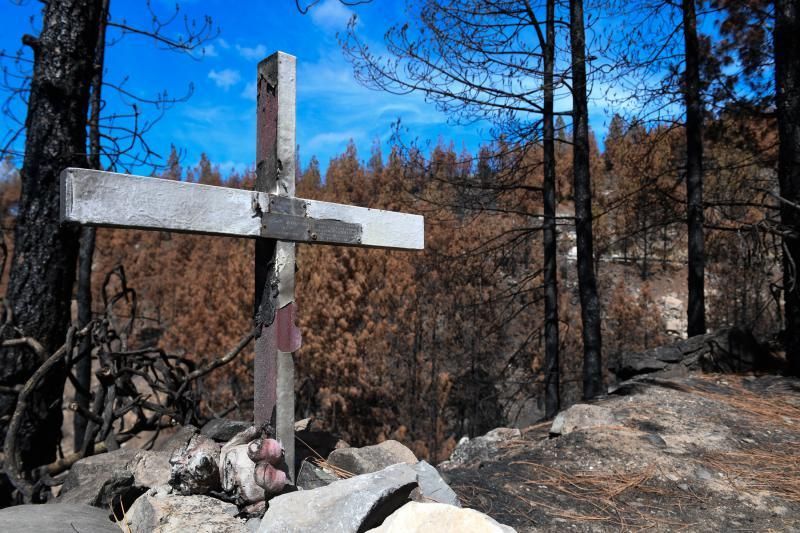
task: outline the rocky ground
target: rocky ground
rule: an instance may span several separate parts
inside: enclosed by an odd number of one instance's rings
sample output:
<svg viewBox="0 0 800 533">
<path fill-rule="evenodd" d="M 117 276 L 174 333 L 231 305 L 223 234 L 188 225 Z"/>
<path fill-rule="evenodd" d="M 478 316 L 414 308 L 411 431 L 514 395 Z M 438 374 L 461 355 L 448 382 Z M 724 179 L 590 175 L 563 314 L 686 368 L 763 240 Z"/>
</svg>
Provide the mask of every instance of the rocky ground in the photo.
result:
<svg viewBox="0 0 800 533">
<path fill-rule="evenodd" d="M 522 431 L 500 430 L 460 444 L 450 461 L 439 466 L 465 506 L 476 508 L 521 531 L 609 531 L 641 529 L 707 531 L 800 531 L 800 381 L 773 376 L 697 375 L 667 378 L 643 376 L 624 383 L 611 395 L 590 404 L 578 404 L 561 413 L 554 422 L 534 426 Z"/>
<path fill-rule="evenodd" d="M 433 468 L 396 440 L 354 449 L 308 419 L 297 424 L 297 487 L 284 486 L 282 449 L 265 428 L 254 428 L 248 423 L 215 419 L 202 428 L 183 427 L 152 451 L 126 448 L 80 460 L 61 478 L 50 504 L 0 509 L 0 531 L 173 533 L 191 531 L 196 533 L 301 532 L 433 532 L 624 531 L 651 529 L 662 531 L 800 531 L 800 380 L 764 373 L 780 366 L 755 340 L 732 329 L 634 354 L 623 354 L 609 362 L 615 389 L 606 397 L 569 407 L 551 421 L 522 429 L 500 427 L 479 438 L 462 439 L 449 460 Z"/>
</svg>

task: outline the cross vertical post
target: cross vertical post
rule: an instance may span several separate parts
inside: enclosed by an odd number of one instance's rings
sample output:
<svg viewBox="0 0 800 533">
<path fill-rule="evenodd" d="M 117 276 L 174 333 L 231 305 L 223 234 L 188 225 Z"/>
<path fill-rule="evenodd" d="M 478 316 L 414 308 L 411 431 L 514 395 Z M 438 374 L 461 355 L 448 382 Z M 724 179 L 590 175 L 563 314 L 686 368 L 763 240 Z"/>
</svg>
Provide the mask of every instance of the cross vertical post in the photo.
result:
<svg viewBox="0 0 800 533">
<path fill-rule="evenodd" d="M 295 484 L 294 387 L 294 354 L 300 347 L 300 334 L 295 324 L 295 243 L 336 245 L 403 250 L 424 250 L 424 218 L 419 215 L 373 209 L 295 197 L 296 149 L 295 125 L 296 101 L 296 58 L 279 51 L 258 64 L 256 178 L 254 191 L 77 168 L 65 168 L 60 175 L 60 213 L 62 223 L 232 236 L 255 239 L 255 327 L 257 331 L 254 366 L 254 422 L 256 426 L 270 425 L 285 450 L 285 471 L 290 482 Z"/>
<path fill-rule="evenodd" d="M 255 345 L 254 376 L 254 422 L 257 427 L 269 422 L 276 431 L 276 438 L 283 444 L 288 477 L 294 484 L 294 369 L 293 352 L 299 348 L 299 338 L 294 325 L 295 243 L 259 237 L 256 241 L 255 268 L 255 287 L 256 327 L 260 330 Z M 257 192 L 293 197 L 295 193 L 296 142 L 295 137 L 296 73 L 296 57 L 278 51 L 258 64 L 256 179 L 255 188 Z M 269 207 L 258 208 L 266 211 Z"/>
</svg>

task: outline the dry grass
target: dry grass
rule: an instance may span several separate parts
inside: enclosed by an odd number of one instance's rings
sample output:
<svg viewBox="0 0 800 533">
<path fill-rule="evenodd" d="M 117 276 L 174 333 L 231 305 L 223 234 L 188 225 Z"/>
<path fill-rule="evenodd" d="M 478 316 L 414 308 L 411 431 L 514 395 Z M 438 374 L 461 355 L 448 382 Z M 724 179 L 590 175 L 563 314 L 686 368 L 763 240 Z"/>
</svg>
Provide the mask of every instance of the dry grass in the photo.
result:
<svg viewBox="0 0 800 533">
<path fill-rule="evenodd" d="M 341 479 L 353 478 L 355 474 L 331 464 L 313 448 L 303 440 L 295 435 L 295 439 L 311 451 L 315 457 L 309 459 L 313 464 L 327 471 L 332 473 Z"/>
<path fill-rule="evenodd" d="M 721 472 L 736 490 L 743 492 L 752 492 L 756 491 L 780 497 L 793 502 L 800 504 L 800 442 L 787 444 L 779 449 L 771 449 L 755 448 L 739 451 L 710 454 L 703 458 L 703 462 Z"/>
<path fill-rule="evenodd" d="M 800 504 L 800 442 L 771 438 L 767 440 L 740 450 L 712 453 L 700 458 L 700 462 L 721 472 L 736 490 L 742 492 L 759 492 L 780 497 Z M 728 405 L 733 408 L 754 428 L 759 428 L 764 431 L 784 430 L 795 439 L 800 431 L 800 408 L 796 404 L 798 395 L 777 391 L 754 392 L 744 387 L 742 376 L 724 376 L 726 392 L 706 389 L 701 385 L 693 389 L 693 393 Z M 713 376 L 704 376 L 697 379 L 710 383 L 720 379 Z"/>
<path fill-rule="evenodd" d="M 767 427 L 781 427 L 795 431 L 800 431 L 800 407 L 796 406 L 797 395 L 782 392 L 768 391 L 761 393 L 754 392 L 743 386 L 743 379 L 739 376 L 725 376 L 725 388 L 730 389 L 730 394 L 704 388 L 702 385 L 690 388 L 691 393 L 729 405 L 757 425 Z M 712 376 L 704 376 L 696 378 L 700 382 L 706 382 L 710 385 L 720 378 Z"/>
<path fill-rule="evenodd" d="M 464 502 L 490 514 L 495 513 L 513 524 L 568 528 L 572 525 L 593 530 L 691 530 L 713 528 L 713 522 L 738 511 L 738 506 L 715 488 L 692 478 L 691 469 L 679 468 L 680 472 L 670 472 L 669 460 L 646 466 L 619 467 L 625 471 L 610 470 L 607 464 L 602 471 L 577 470 L 576 457 L 556 451 L 554 459 L 540 458 L 526 452 L 526 447 L 536 447 L 541 436 L 544 441 L 545 429 L 537 427 L 524 431 L 524 438 L 503 444 L 482 475 L 476 472 L 454 487 Z M 686 382 L 663 385 L 709 401 L 701 403 L 709 410 L 697 414 L 712 424 L 728 425 L 735 437 L 740 431 L 743 438 L 726 441 L 725 448 L 702 455 L 689 455 L 684 459 L 715 472 L 715 479 L 728 481 L 736 491 L 753 496 L 770 495 L 783 499 L 789 506 L 800 503 L 800 405 L 797 394 L 780 381 L 773 389 L 769 382 L 747 383 L 742 376 L 695 376 Z M 628 425 L 602 427 L 606 434 L 620 432 L 644 435 L 649 432 Z M 750 524 L 745 520 L 741 526 L 732 518 L 731 523 L 746 530 Z M 590 448 L 589 453 L 604 453 Z M 705 447 L 698 441 L 698 451 Z M 781 517 L 772 517 L 777 524 Z M 632 426 L 637 421 L 629 418 Z"/>
<path fill-rule="evenodd" d="M 625 530 L 631 530 L 655 527 L 684 528 L 692 525 L 668 518 L 670 510 L 640 501 L 633 504 L 626 500 L 634 494 L 638 500 L 644 495 L 648 501 L 659 501 L 670 500 L 675 506 L 694 498 L 690 494 L 668 488 L 656 482 L 657 469 L 654 465 L 644 471 L 603 473 L 585 472 L 572 473 L 530 461 L 514 461 L 508 465 L 515 470 L 515 477 L 520 484 L 507 484 L 506 488 L 517 501 L 524 504 L 514 506 L 513 513 L 522 519 L 535 521 L 534 516 L 543 514 L 572 522 L 605 524 Z M 480 497 L 475 491 L 473 486 L 473 495 Z M 468 487 L 462 487 L 463 494 Z"/>
<path fill-rule="evenodd" d="M 112 503 L 108 506 L 111 512 L 114 519 L 115 524 L 125 533 L 132 533 L 132 532 L 127 520 L 127 511 L 124 506 L 125 505 L 120 497 L 120 505 L 122 516 L 121 518 L 117 517 L 117 513 L 114 511 L 113 504 L 113 498 Z"/>
</svg>

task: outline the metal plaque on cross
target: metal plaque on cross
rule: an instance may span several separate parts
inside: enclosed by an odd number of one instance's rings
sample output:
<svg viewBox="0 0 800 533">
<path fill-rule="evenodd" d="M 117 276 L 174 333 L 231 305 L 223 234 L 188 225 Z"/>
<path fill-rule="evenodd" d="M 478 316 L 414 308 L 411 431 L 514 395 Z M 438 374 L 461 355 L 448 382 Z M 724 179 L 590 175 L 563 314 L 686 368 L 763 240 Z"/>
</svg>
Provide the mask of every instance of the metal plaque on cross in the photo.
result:
<svg viewBox="0 0 800 533">
<path fill-rule="evenodd" d="M 424 248 L 424 221 L 422 216 L 305 199 L 295 197 L 296 134 L 295 129 L 296 88 L 296 59 L 292 56 L 278 51 L 258 64 L 257 87 L 256 185 L 253 191 L 77 168 L 66 168 L 61 175 L 61 221 L 88 225 L 172 231 L 253 238 L 255 242 L 255 317 L 260 333 L 256 341 L 254 368 L 254 421 L 257 426 L 271 424 L 284 448 L 288 477 L 294 482 L 294 353 L 300 346 L 300 334 L 295 324 L 296 308 L 294 301 L 295 243 L 303 243 L 413 250 Z"/>
</svg>

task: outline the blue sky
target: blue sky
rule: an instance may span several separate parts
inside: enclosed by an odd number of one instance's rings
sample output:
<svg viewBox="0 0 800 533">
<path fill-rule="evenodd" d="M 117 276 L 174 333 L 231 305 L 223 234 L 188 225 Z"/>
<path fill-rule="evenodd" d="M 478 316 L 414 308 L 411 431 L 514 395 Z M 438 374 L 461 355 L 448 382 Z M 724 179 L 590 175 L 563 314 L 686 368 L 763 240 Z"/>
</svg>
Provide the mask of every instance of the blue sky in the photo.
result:
<svg viewBox="0 0 800 533">
<path fill-rule="evenodd" d="M 205 53 L 194 58 L 161 49 L 144 37 L 130 36 L 108 48 L 106 79 L 118 83 L 127 77 L 127 89 L 146 98 L 164 90 L 173 95 L 183 95 L 191 83 L 195 86 L 192 98 L 171 108 L 147 135 L 153 150 L 166 157 L 171 143 L 184 151 L 184 164 L 195 165 L 203 151 L 226 173 L 233 168 L 240 170 L 253 164 L 255 145 L 255 83 L 257 61 L 279 49 L 298 57 L 298 83 L 297 136 L 303 166 L 315 154 L 325 169 L 330 158 L 343 152 L 350 138 L 355 142 L 362 159 L 367 159 L 373 142 L 379 139 L 386 155 L 394 121 L 400 119 L 409 132 L 408 136 L 435 142 L 440 138 L 475 152 L 478 146 L 489 139 L 488 124 L 475 124 L 465 127 L 448 123 L 447 117 L 417 94 L 398 96 L 366 89 L 358 84 L 336 41 L 336 32 L 343 30 L 354 11 L 358 14 L 358 33 L 379 48 L 383 34 L 391 23 L 403 19 L 403 0 L 382 0 L 354 8 L 343 7 L 337 0 L 323 0 L 306 15 L 299 14 L 293 0 L 183 0 L 182 15 L 199 19 L 209 14 L 222 32 L 205 46 Z M 0 2 L 0 20 L 6 21 L 0 34 L 0 50 L 17 51 L 22 33 L 37 33 L 39 29 L 28 20 L 39 12 L 41 3 L 29 0 L 20 6 L 7 0 Z M 150 24 L 143 0 L 111 0 L 112 18 L 141 27 Z M 591 125 L 600 135 L 604 131 L 605 117 L 596 106 Z M 167 15 L 174 9 L 175 1 L 151 0 L 156 10 Z M 120 104 L 116 97 L 110 97 L 110 107 Z M 183 21 L 179 19 L 173 31 L 178 32 Z"/>
</svg>

